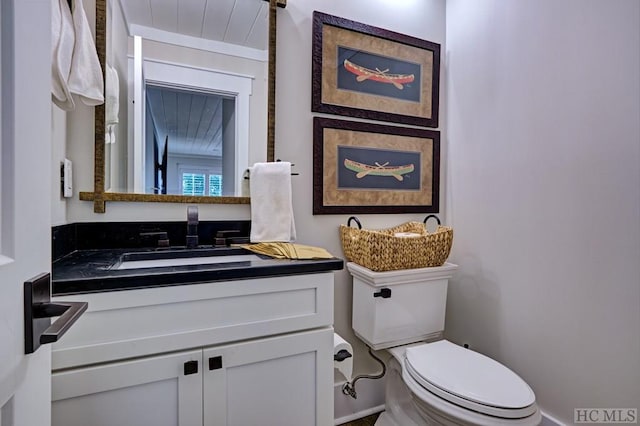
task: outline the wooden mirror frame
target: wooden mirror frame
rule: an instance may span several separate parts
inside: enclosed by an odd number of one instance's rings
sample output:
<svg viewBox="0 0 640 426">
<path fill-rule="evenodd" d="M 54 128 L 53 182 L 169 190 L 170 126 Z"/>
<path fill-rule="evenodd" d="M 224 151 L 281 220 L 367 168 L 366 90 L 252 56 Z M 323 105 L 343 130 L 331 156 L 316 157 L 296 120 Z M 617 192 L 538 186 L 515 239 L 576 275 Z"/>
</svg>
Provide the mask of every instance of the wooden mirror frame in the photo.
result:
<svg viewBox="0 0 640 426">
<path fill-rule="evenodd" d="M 85 201 L 94 201 L 94 213 L 106 213 L 106 201 L 145 202 L 156 202 L 218 204 L 250 204 L 250 197 L 214 196 L 193 196 L 158 194 L 148 194 L 105 192 L 105 106 L 102 104 L 95 107 L 94 174 L 94 192 L 79 192 L 79 199 Z M 268 60 L 268 89 L 267 112 L 267 162 L 274 162 L 275 140 L 276 47 L 277 7 L 286 7 L 286 0 L 264 0 L 269 1 Z M 98 56 L 104 75 L 106 58 L 106 0 L 96 0 L 96 45 Z"/>
</svg>

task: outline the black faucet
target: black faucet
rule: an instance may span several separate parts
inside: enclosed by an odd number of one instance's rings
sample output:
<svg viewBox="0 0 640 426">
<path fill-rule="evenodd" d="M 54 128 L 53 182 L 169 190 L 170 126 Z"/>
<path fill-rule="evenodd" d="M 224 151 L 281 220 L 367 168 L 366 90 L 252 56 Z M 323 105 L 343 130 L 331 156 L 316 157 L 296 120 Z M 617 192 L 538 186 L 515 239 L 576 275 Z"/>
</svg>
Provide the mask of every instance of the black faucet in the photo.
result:
<svg viewBox="0 0 640 426">
<path fill-rule="evenodd" d="M 187 211 L 187 227 L 186 244 L 186 248 L 190 249 L 197 248 L 198 244 L 198 207 L 196 206 L 188 206 Z"/>
</svg>

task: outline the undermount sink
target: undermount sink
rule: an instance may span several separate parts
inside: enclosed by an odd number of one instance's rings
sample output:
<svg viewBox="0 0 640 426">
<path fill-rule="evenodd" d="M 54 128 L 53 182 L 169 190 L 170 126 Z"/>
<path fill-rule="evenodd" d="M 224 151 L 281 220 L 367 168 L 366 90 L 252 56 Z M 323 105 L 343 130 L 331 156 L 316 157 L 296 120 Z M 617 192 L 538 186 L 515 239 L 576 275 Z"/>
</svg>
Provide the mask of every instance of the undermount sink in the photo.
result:
<svg viewBox="0 0 640 426">
<path fill-rule="evenodd" d="M 226 250 L 220 251 L 214 249 L 210 250 L 165 251 L 151 252 L 139 252 L 127 253 L 122 255 L 119 263 L 111 269 L 120 270 L 181 266 L 192 265 L 210 265 L 258 261 L 263 259 L 259 256 L 254 254 L 249 254 L 244 250 Z"/>
</svg>

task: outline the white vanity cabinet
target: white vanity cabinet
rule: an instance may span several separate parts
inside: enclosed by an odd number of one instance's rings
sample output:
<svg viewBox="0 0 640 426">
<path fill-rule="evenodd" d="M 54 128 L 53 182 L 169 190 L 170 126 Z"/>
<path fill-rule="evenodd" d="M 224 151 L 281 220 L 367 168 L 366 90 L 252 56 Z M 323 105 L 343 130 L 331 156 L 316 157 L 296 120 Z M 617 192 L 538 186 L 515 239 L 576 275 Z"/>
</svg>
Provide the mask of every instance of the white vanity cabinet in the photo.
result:
<svg viewBox="0 0 640 426">
<path fill-rule="evenodd" d="M 52 425 L 60 426 L 178 425 L 182 426 L 333 425 L 333 272 L 319 273 L 79 295 L 90 303 L 88 310 L 64 340 L 54 346 L 52 354 Z"/>
<path fill-rule="evenodd" d="M 114 426 L 119 425 L 140 426 L 152 425 L 157 426 L 202 426 L 202 371 L 200 367 L 196 374 L 184 374 L 185 364 L 196 362 L 201 365 L 202 350 L 197 350 L 142 358 L 135 360 L 109 363 L 97 366 L 74 369 L 52 373 L 52 425 L 67 426 Z"/>
<path fill-rule="evenodd" d="M 322 329 L 309 332 L 298 333 L 225 346 L 209 348 L 203 351 L 205 370 L 203 374 L 204 412 L 204 425 L 209 426 L 275 425 L 280 426 L 333 425 L 333 393 L 329 391 L 333 385 L 333 329 Z M 328 366 L 324 360 L 332 361 Z"/>
</svg>

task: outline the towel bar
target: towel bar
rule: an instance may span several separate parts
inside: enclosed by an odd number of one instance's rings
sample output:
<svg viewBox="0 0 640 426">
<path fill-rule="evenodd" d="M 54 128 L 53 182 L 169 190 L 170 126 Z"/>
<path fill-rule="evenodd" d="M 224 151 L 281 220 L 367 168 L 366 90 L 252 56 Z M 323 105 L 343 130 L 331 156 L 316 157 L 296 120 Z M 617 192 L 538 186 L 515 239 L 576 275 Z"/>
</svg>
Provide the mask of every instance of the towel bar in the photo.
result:
<svg viewBox="0 0 640 426">
<path fill-rule="evenodd" d="M 246 169 L 243 177 L 245 180 L 249 180 L 250 178 L 249 173 L 250 175 L 250 169 Z M 300 174 L 296 172 L 292 172 L 291 174 L 292 176 L 296 176 Z M 282 160 L 278 159 L 277 158 L 276 162 L 280 162 Z M 296 165 L 293 163 L 291 163 L 292 168 L 294 166 Z"/>
</svg>

